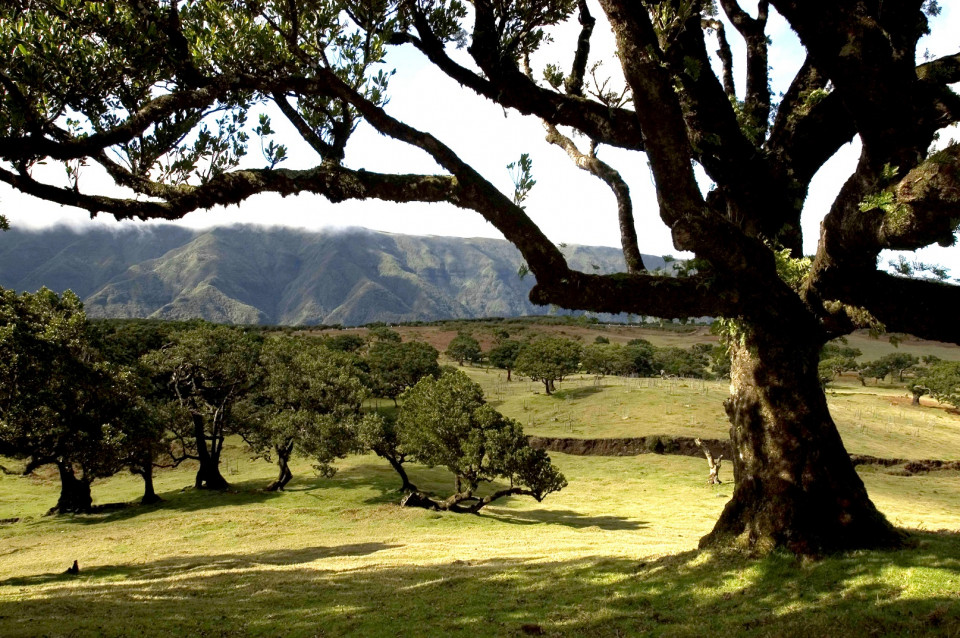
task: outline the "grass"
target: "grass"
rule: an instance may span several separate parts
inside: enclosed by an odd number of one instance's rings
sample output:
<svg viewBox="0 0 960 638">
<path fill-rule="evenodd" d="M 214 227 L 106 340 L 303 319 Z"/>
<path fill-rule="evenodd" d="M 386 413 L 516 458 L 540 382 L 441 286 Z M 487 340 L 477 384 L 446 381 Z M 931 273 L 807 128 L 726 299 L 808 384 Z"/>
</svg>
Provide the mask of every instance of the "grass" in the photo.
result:
<svg viewBox="0 0 960 638">
<path fill-rule="evenodd" d="M 0 482 L 0 517 L 24 516 L 20 522 L 0 527 L 0 636 L 210 635 L 517 636 L 541 630 L 545 635 L 596 636 L 635 635 L 692 636 L 707 632 L 749 636 L 852 635 L 956 635 L 960 628 L 960 537 L 953 533 L 916 532 L 916 547 L 898 552 L 861 552 L 805 564 L 780 554 L 756 562 L 737 555 L 694 552 L 698 538 L 708 531 L 730 493 L 731 485 L 707 486 L 702 459 L 662 456 L 594 458 L 554 455 L 571 484 L 542 503 L 517 498 L 474 517 L 395 507 L 397 480 L 385 463 L 369 456 L 347 458 L 334 479 L 316 478 L 302 460 L 287 494 L 258 492 L 272 476 L 272 466 L 247 460 L 239 443 L 226 451 L 237 473 L 229 475 L 236 491 L 220 494 L 181 489 L 190 482 L 189 470 L 161 472 L 156 483 L 166 502 L 154 507 L 134 507 L 87 516 L 49 518 L 38 515 L 57 496 L 54 483 L 32 482 L 29 491 L 41 504 L 28 511 L 6 496 L 20 490 L 23 479 L 4 476 Z M 957 477 L 904 477 L 866 471 L 867 488 L 898 523 L 913 529 L 960 528 Z M 129 476 L 94 485 L 98 501 L 135 499 L 140 486 Z M 413 479 L 429 488 L 448 480 L 442 472 L 415 466 Z M 82 565 L 79 577 L 61 574 L 75 557 Z M 934 496 L 917 499 L 918 484 Z"/>
<path fill-rule="evenodd" d="M 281 494 L 261 491 L 276 473 L 272 464 L 251 460 L 240 441 L 229 440 L 221 469 L 234 488 L 225 494 L 195 491 L 190 467 L 158 472 L 155 483 L 165 502 L 152 507 L 119 507 L 84 516 L 45 517 L 58 492 L 54 472 L 28 478 L 0 475 L 0 520 L 20 519 L 0 524 L 0 636 L 118 636 L 143 635 L 264 636 L 631 636 L 960 636 L 960 472 L 902 476 L 874 466 L 858 468 L 872 498 L 895 524 L 912 532 L 913 546 L 898 552 L 858 552 L 805 562 L 778 553 L 758 561 L 735 554 L 696 551 L 697 540 L 709 531 L 732 492 L 732 485 L 708 486 L 704 459 L 671 456 L 601 457 L 552 456 L 571 484 L 540 504 L 526 497 L 499 501 L 476 517 L 397 507 L 399 480 L 386 463 L 372 456 L 349 456 L 332 479 L 317 477 L 306 460 L 297 460 L 289 490 Z M 577 378 L 562 383 L 556 396 L 537 395 L 539 384 L 503 382 L 502 372 L 466 367 L 501 411 L 522 421 L 529 433 L 554 436 L 728 435 L 721 404 L 727 390 L 724 383 Z M 931 406 L 910 407 L 902 389 L 858 385 L 855 381 L 830 388 L 828 399 L 848 450 L 899 458 L 960 458 L 960 417 Z M 138 477 L 120 475 L 93 485 L 96 503 L 135 502 L 143 489 Z M 450 489 L 447 472 L 413 465 L 410 478 L 424 489 Z M 62 573 L 76 559 L 81 565 L 78 577 Z M 729 464 L 720 475 L 729 481 Z"/>
</svg>

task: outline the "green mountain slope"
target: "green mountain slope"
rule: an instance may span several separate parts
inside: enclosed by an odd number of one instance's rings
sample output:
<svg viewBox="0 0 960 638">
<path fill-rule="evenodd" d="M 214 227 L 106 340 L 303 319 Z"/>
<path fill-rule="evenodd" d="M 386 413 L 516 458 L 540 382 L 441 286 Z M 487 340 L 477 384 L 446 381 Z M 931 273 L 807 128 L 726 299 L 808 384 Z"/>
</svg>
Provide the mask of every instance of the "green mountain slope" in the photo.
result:
<svg viewBox="0 0 960 638">
<path fill-rule="evenodd" d="M 10 231 L 0 235 L 0 286 L 29 292 L 45 286 L 59 292 L 70 288 L 82 297 L 90 317 L 146 317 L 180 319 L 199 317 L 225 323 L 332 324 L 356 325 L 376 321 L 386 322 L 542 314 L 545 309 L 531 305 L 527 297 L 534 277 L 519 278 L 517 272 L 522 260 L 516 248 L 503 240 L 404 236 L 358 229 L 335 232 L 311 232 L 297 229 L 236 226 L 196 231 L 173 226 L 146 226 L 137 228 L 99 229 L 80 233 L 62 227 L 43 231 Z M 564 248 L 572 267 L 589 272 L 623 271 L 623 260 L 618 248 L 572 246 Z M 662 258 L 643 256 L 649 268 L 663 267 Z"/>
</svg>

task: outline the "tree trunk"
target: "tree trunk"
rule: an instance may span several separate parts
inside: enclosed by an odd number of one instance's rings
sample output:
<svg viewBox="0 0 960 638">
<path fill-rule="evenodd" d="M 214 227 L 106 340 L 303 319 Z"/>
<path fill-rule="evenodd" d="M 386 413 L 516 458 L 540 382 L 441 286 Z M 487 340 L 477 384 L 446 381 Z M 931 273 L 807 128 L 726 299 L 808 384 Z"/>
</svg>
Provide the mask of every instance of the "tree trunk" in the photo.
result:
<svg viewBox="0 0 960 638">
<path fill-rule="evenodd" d="M 798 554 L 815 554 L 857 548 L 893 547 L 902 544 L 903 537 L 874 506 L 855 471 L 829 413 L 817 372 L 819 344 L 812 338 L 771 334 L 756 327 L 746 344 L 731 344 L 731 395 L 724 404 L 731 422 L 735 490 L 712 532 L 699 541 L 701 547 L 735 545 L 761 553 L 783 546 Z"/>
<path fill-rule="evenodd" d="M 155 492 L 153 480 L 153 468 L 152 459 L 149 459 L 141 469 L 140 474 L 144 482 L 144 493 L 140 503 L 143 505 L 153 504 L 163 500 Z"/>
<path fill-rule="evenodd" d="M 89 513 L 92 509 L 92 501 L 90 487 L 90 481 L 85 478 L 77 478 L 71 463 L 67 462 L 57 462 L 61 483 L 61 492 L 56 506 L 49 511 L 50 514 L 59 513 Z"/>
<path fill-rule="evenodd" d="M 279 474 L 277 479 L 266 487 L 266 491 L 283 491 L 285 485 L 289 483 L 293 476 L 288 464 L 290 452 L 286 450 L 276 450 L 277 454 L 277 461 L 279 468 Z"/>
<path fill-rule="evenodd" d="M 203 417 L 194 413 L 193 417 L 194 425 L 194 433 L 196 440 L 199 465 L 195 480 L 195 488 L 202 489 L 225 490 L 229 488 L 229 484 L 222 476 L 219 470 L 219 454 L 212 454 L 206 445 L 209 439 L 206 434 Z"/>
<path fill-rule="evenodd" d="M 399 475 L 402 481 L 400 491 L 408 494 L 417 491 L 416 486 L 411 483 L 400 459 L 386 455 L 382 455 Z"/>
<path fill-rule="evenodd" d="M 511 368 L 508 368 L 506 369 L 507 373 L 507 379 L 506 377 L 507 382 L 510 382 L 511 380 Z"/>
<path fill-rule="evenodd" d="M 550 395 L 551 393 L 550 381 L 546 379 L 543 380 L 543 381 L 545 385 L 545 391 L 546 395 Z"/>
</svg>

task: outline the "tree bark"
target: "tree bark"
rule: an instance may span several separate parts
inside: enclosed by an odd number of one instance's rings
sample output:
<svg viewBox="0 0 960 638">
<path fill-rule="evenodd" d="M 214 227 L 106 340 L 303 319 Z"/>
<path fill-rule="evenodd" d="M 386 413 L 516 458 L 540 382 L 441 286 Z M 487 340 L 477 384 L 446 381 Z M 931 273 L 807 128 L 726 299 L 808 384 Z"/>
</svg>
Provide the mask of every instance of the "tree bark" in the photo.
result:
<svg viewBox="0 0 960 638">
<path fill-rule="evenodd" d="M 156 494 L 153 481 L 153 466 L 152 459 L 148 459 L 143 465 L 139 473 L 144 482 L 144 493 L 140 504 L 147 505 L 156 503 L 164 500 Z"/>
<path fill-rule="evenodd" d="M 292 473 L 289 467 L 289 452 L 283 453 L 285 450 L 277 450 L 277 461 L 279 468 L 279 473 L 278 478 L 266 487 L 266 491 L 282 491 L 292 478 Z"/>
<path fill-rule="evenodd" d="M 902 545 L 903 537 L 874 506 L 852 464 L 829 413 L 817 376 L 819 342 L 813 337 L 774 335 L 754 327 L 743 343 L 731 343 L 731 396 L 724 402 L 731 426 L 735 491 L 711 533 L 700 540 L 700 548 L 735 545 L 761 554 L 783 546 L 798 554 L 812 555 L 855 548 L 892 547 Z"/>
<path fill-rule="evenodd" d="M 380 455 L 387 460 L 393 468 L 399 475 L 402 481 L 400 491 L 407 493 L 417 492 L 416 486 L 410 482 L 409 478 L 404 468 L 401 460 L 392 456 Z"/>
<path fill-rule="evenodd" d="M 49 511 L 50 514 L 59 513 L 89 513 L 92 509 L 92 500 L 90 488 L 90 481 L 85 478 L 77 478 L 72 463 L 58 461 L 57 465 L 61 483 L 61 492 L 56 506 Z"/>
<path fill-rule="evenodd" d="M 219 469 L 219 453 L 212 454 L 207 446 L 208 439 L 205 430 L 203 417 L 194 413 L 193 418 L 199 465 L 195 480 L 195 489 L 202 489 L 225 490 L 229 488 L 229 484 L 222 476 Z"/>
</svg>

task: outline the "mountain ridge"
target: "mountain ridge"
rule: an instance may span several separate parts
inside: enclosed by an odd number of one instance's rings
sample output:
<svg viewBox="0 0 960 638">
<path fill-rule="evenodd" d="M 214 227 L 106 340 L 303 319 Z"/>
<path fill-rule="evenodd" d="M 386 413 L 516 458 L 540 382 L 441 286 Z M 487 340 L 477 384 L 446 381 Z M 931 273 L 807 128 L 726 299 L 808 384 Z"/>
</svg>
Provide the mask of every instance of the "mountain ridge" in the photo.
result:
<svg viewBox="0 0 960 638">
<path fill-rule="evenodd" d="M 95 318 L 147 318 L 180 319 L 201 318 L 223 323 L 301 325 L 332 324 L 359 325 L 376 321 L 392 322 L 543 314 L 543 307 L 535 306 L 527 299 L 534 277 L 520 278 L 517 273 L 523 259 L 514 246 L 500 239 L 402 235 L 359 228 L 331 231 L 239 225 L 193 230 L 171 225 L 154 225 L 137 228 L 75 230 L 64 226 L 43 230 L 11 230 L 0 234 L 0 287 L 31 292 L 45 286 L 60 293 L 70 288 L 82 298 L 88 316 Z M 621 250 L 608 247 L 564 246 L 563 250 L 573 268 L 589 272 L 608 273 L 625 271 Z M 643 255 L 648 269 L 663 268 L 663 258 Z"/>
</svg>

